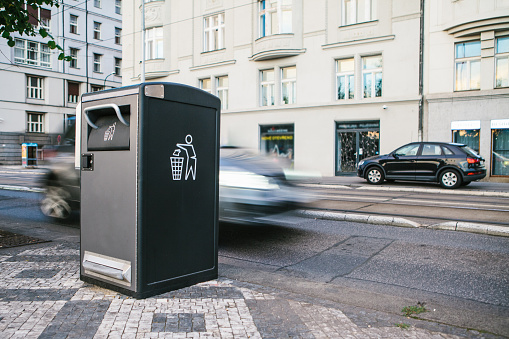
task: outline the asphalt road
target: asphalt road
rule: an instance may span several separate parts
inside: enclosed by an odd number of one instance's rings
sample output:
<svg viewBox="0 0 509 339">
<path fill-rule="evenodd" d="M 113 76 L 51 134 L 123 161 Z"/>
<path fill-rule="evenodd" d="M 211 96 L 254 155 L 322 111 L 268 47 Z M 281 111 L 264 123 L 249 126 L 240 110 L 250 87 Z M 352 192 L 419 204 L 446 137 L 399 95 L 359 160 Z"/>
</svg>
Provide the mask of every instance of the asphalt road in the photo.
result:
<svg viewBox="0 0 509 339">
<path fill-rule="evenodd" d="M 246 226 L 225 224 L 220 227 L 220 275 L 226 277 L 314 297 L 401 315 L 401 308 L 424 302 L 429 311 L 420 315 L 421 318 L 457 326 L 476 329 L 509 337 L 509 238 L 425 229 L 417 229 L 309 219 L 288 215 L 285 220 L 293 226 Z M 64 224 L 51 222 L 42 215 L 37 206 L 39 195 L 35 193 L 0 190 L 0 228 L 9 231 L 56 238 L 67 238 L 79 242 L 78 217 Z"/>
</svg>

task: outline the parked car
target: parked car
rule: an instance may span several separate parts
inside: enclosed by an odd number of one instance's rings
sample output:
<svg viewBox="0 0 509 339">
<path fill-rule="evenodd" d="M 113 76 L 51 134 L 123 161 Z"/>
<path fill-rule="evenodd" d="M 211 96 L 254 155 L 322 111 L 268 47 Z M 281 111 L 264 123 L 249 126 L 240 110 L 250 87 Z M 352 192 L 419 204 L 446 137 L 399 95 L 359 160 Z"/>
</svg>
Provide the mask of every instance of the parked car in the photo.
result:
<svg viewBox="0 0 509 339">
<path fill-rule="evenodd" d="M 357 176 L 365 179 L 371 184 L 382 184 L 384 180 L 391 181 L 397 180 L 412 181 L 437 182 L 444 188 L 456 188 L 462 185 L 467 185 L 486 176 L 485 160 L 473 150 L 464 144 L 436 142 L 415 142 L 403 146 L 388 154 L 371 157 L 361 160 L 358 164 Z"/>
<path fill-rule="evenodd" d="M 311 201 L 311 196 L 302 192 L 302 190 L 287 181 L 283 171 L 273 159 L 255 153 L 244 149 L 232 147 L 225 147 L 220 149 L 219 208 L 219 220 L 240 223 L 263 223 L 268 216 L 288 211 Z M 80 174 L 75 165 L 74 151 L 75 137 L 74 128 L 71 128 L 68 133 L 64 136 L 62 144 L 53 150 L 53 155 L 49 160 L 49 166 L 48 171 L 43 180 L 43 185 L 46 189 L 45 195 L 41 202 L 41 210 L 47 216 L 58 219 L 66 219 L 80 207 Z"/>
</svg>

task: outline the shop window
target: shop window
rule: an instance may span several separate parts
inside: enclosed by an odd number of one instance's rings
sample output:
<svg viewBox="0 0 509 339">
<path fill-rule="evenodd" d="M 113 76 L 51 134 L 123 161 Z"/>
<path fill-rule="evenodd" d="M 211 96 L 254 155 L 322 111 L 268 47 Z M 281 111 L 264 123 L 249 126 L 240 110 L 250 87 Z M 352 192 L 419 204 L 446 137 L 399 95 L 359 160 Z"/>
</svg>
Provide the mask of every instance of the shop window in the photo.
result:
<svg viewBox="0 0 509 339">
<path fill-rule="evenodd" d="M 455 46 L 456 50 L 455 61 L 455 91 L 474 90 L 480 89 L 481 63 L 481 45 L 480 41 L 472 41 L 474 42 L 458 43 Z"/>
<path fill-rule="evenodd" d="M 478 129 L 474 129 L 472 130 L 454 130 L 452 131 L 453 135 L 453 142 L 458 143 L 464 144 L 468 146 L 472 149 L 479 153 L 480 148 L 479 146 L 480 134 L 480 130 Z"/>
<path fill-rule="evenodd" d="M 495 87 L 499 88 L 502 87 L 509 87 L 509 37 L 502 37 L 497 39 L 496 48 L 496 72 Z"/>
<path fill-rule="evenodd" d="M 294 124 L 287 124 L 285 125 L 278 125 L 260 126 L 260 134 L 261 138 L 260 145 L 261 153 L 278 158 L 286 159 L 290 162 L 287 164 L 283 164 L 283 166 L 291 166 L 295 155 L 294 148 Z"/>
<path fill-rule="evenodd" d="M 337 83 L 336 81 L 337 91 L 337 100 L 350 99 L 354 99 L 355 80 L 354 79 L 354 58 L 336 60 L 336 75 Z"/>
<path fill-rule="evenodd" d="M 500 120 L 498 121 L 492 121 L 492 157 L 491 174 L 494 176 L 509 176 L 509 120 Z M 498 123 L 498 125 L 505 125 L 503 126 L 497 126 L 494 122 Z M 505 127 L 503 128 L 497 128 L 499 127 Z"/>
<path fill-rule="evenodd" d="M 287 33 L 292 33 L 292 0 L 263 0 L 259 2 L 259 36 L 262 37 L 278 34 Z"/>
</svg>

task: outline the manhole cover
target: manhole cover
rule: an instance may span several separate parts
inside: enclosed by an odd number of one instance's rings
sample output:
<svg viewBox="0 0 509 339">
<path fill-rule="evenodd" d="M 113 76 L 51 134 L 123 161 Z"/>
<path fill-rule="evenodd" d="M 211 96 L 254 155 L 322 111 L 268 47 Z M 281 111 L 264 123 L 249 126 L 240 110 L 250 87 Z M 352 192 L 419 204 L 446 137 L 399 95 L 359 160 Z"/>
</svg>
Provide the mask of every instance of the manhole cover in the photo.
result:
<svg viewBox="0 0 509 339">
<path fill-rule="evenodd" d="M 6 248 L 20 246 L 39 243 L 47 242 L 49 241 L 36 238 L 5 231 L 0 230 L 0 248 Z"/>
</svg>

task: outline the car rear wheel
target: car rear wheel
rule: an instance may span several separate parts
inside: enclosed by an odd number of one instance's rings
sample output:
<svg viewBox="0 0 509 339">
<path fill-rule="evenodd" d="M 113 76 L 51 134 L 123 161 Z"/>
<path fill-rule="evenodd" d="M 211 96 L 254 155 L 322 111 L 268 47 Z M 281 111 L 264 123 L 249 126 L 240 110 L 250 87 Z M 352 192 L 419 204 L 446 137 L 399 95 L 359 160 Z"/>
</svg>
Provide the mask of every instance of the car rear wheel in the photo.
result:
<svg viewBox="0 0 509 339">
<path fill-rule="evenodd" d="M 368 183 L 376 185 L 379 184 L 383 183 L 384 179 L 384 175 L 381 169 L 380 169 L 376 167 L 371 167 L 370 169 L 369 167 L 366 177 L 366 181 L 367 179 Z"/>
<path fill-rule="evenodd" d="M 45 196 L 41 203 L 40 207 L 43 214 L 49 217 L 57 219 L 66 219 L 70 217 L 72 210 L 67 200 L 70 195 L 66 190 L 61 187 L 55 186 L 48 186 L 46 192 Z"/>
<path fill-rule="evenodd" d="M 453 170 L 446 170 L 440 174 L 440 185 L 445 188 L 452 189 L 456 188 L 460 186 L 462 181 L 460 176 L 457 171 Z"/>
</svg>

